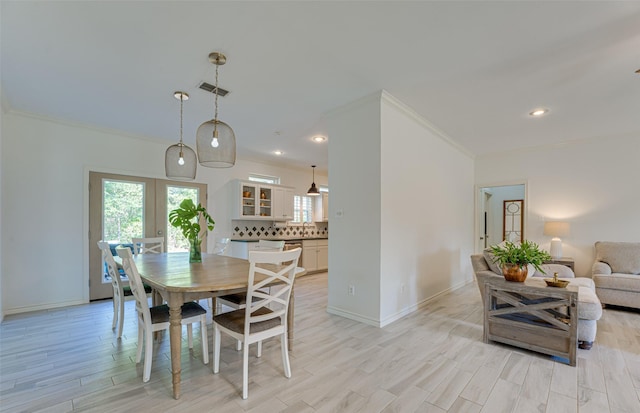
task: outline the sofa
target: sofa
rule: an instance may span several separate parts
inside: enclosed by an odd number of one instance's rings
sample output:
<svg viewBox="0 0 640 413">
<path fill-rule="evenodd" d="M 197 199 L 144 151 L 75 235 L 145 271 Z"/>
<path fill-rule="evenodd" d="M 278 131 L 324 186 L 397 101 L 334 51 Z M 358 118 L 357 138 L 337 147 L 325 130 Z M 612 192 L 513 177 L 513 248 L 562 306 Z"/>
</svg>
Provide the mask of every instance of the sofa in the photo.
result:
<svg viewBox="0 0 640 413">
<path fill-rule="evenodd" d="M 609 242 L 597 241 L 595 245 L 596 258 L 592 268 L 592 278 L 595 284 L 597 294 L 603 304 L 609 304 L 640 309 L 640 243 L 624 242 Z"/>
<path fill-rule="evenodd" d="M 558 264 L 546 264 L 541 267 L 546 274 L 541 273 L 534 270 L 529 272 L 528 276 L 539 277 L 546 277 L 551 278 L 556 271 L 560 279 L 567 280 L 570 284 L 578 287 L 578 327 L 577 336 L 579 347 L 587 350 L 591 348 L 596 337 L 597 329 L 597 321 L 602 317 L 602 306 L 597 296 L 594 282 L 592 279 L 584 277 L 575 277 L 573 272 L 569 267 Z M 487 276 L 498 277 L 502 278 L 503 276 L 499 269 L 493 262 L 491 267 L 487 258 L 484 254 L 476 254 L 471 256 L 471 260 L 482 299 L 484 300 L 484 284 L 478 280 Z"/>
</svg>

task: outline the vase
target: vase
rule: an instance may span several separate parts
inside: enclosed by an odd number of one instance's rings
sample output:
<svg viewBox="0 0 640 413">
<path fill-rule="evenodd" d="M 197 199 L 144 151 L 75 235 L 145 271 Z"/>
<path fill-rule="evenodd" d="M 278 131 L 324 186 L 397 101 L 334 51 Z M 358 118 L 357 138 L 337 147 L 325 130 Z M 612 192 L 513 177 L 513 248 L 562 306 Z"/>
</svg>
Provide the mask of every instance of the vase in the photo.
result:
<svg viewBox="0 0 640 413">
<path fill-rule="evenodd" d="M 527 277 L 528 269 L 526 265 L 522 266 L 516 264 L 512 264 L 508 263 L 504 264 L 502 269 L 505 280 L 515 282 L 524 282 Z"/>
<path fill-rule="evenodd" d="M 193 239 L 189 240 L 190 245 L 189 256 L 189 262 L 191 263 L 198 262 L 196 263 L 202 262 L 201 247 L 202 240 L 200 239 Z"/>
</svg>

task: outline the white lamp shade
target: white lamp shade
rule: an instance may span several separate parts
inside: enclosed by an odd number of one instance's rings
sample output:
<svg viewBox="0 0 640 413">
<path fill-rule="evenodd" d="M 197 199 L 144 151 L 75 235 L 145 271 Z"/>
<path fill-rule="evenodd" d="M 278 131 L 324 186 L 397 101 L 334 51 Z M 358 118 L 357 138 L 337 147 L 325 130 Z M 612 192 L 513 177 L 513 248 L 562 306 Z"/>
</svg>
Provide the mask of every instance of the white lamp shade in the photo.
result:
<svg viewBox="0 0 640 413">
<path fill-rule="evenodd" d="M 547 236 L 556 237 L 565 237 L 569 235 L 570 226 L 568 222 L 553 221 L 549 222 L 545 222 L 544 227 L 543 234 Z"/>
</svg>

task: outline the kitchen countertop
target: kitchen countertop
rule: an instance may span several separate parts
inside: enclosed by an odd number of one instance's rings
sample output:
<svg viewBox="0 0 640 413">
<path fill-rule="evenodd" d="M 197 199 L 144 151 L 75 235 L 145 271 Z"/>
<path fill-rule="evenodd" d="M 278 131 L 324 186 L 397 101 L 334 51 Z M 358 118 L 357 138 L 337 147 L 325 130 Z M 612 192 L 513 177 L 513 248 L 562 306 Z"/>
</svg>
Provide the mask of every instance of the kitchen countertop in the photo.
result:
<svg viewBox="0 0 640 413">
<path fill-rule="evenodd" d="M 303 238 L 288 238 L 284 239 L 280 238 L 264 238 L 265 240 L 269 240 L 282 241 L 289 242 L 293 241 L 297 242 L 305 240 L 324 240 L 329 238 L 327 237 L 305 237 Z M 239 242 L 257 242 L 260 240 L 256 239 L 236 239 L 232 238 L 229 240 Z"/>
</svg>

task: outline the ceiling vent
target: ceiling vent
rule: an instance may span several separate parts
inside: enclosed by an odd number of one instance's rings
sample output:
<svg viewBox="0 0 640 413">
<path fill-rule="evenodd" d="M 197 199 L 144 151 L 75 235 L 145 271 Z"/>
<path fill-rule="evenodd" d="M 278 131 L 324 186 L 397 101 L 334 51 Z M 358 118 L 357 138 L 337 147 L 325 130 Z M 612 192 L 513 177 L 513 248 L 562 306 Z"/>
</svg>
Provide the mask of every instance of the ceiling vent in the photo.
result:
<svg viewBox="0 0 640 413">
<path fill-rule="evenodd" d="M 199 88 L 206 91 L 211 93 L 216 94 L 216 87 L 213 85 L 203 81 L 199 86 Z M 224 97 L 225 96 L 230 92 L 222 88 L 218 87 L 218 91 L 217 92 L 218 96 Z"/>
</svg>

